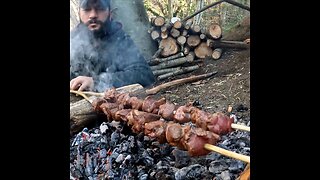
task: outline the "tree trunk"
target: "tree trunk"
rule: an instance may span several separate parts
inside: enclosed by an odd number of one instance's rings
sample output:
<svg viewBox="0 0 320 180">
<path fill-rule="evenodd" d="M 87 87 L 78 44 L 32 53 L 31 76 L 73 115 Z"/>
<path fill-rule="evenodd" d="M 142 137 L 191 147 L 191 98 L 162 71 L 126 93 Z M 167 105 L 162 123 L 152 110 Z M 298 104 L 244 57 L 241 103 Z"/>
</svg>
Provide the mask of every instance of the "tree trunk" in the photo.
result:
<svg viewBox="0 0 320 180">
<path fill-rule="evenodd" d="M 148 19 L 146 11 L 144 7 L 143 0 L 111 0 L 111 5 L 112 9 L 115 9 L 113 17 L 115 20 L 120 21 L 123 25 L 124 30 L 130 35 L 140 50 L 142 54 L 146 59 L 150 59 L 157 49 L 157 43 L 153 41 L 147 31 L 151 26 L 151 24 Z"/>
<path fill-rule="evenodd" d="M 148 19 L 146 11 L 144 8 L 143 0 L 111 0 L 112 18 L 122 23 L 124 31 L 129 34 L 139 49 L 142 54 L 146 59 L 150 59 L 157 49 L 157 42 L 153 41 L 148 33 L 148 29 L 150 28 L 151 24 Z M 79 0 L 70 0 L 70 29 L 74 28 L 79 22 L 78 9 L 79 11 Z"/>
</svg>

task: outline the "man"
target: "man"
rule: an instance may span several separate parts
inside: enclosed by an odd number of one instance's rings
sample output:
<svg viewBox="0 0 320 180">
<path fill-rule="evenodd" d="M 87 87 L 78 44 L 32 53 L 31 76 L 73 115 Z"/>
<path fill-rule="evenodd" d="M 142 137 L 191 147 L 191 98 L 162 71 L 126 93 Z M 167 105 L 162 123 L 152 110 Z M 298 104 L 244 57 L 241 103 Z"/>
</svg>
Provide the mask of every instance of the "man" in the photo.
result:
<svg viewBox="0 0 320 180">
<path fill-rule="evenodd" d="M 70 89 L 82 91 L 83 90 L 92 90 L 102 92 L 111 87 L 119 87 L 130 84 L 138 83 L 145 87 L 151 85 L 155 80 L 154 76 L 149 66 L 130 37 L 122 30 L 122 26 L 120 23 L 112 21 L 110 14 L 110 0 L 80 0 L 80 10 L 79 14 L 80 18 L 80 22 L 71 33 L 70 48 Z"/>
</svg>

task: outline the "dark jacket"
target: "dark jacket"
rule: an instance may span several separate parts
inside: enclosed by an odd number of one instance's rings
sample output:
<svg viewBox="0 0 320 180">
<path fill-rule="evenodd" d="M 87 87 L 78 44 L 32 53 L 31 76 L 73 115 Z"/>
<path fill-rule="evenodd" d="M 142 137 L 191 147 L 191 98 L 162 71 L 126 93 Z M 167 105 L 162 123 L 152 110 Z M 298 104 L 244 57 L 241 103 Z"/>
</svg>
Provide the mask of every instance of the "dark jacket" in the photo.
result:
<svg viewBox="0 0 320 180">
<path fill-rule="evenodd" d="M 93 77 L 95 84 L 95 90 L 101 92 L 102 92 L 111 87 L 120 87 L 126 85 L 138 83 L 145 87 L 151 85 L 155 80 L 153 73 L 131 38 L 122 30 L 122 26 L 120 23 L 112 22 L 109 26 L 106 35 L 101 39 L 95 39 L 92 34 L 84 24 L 80 24 L 71 32 L 70 49 L 70 80 L 78 76 L 88 76 Z"/>
</svg>

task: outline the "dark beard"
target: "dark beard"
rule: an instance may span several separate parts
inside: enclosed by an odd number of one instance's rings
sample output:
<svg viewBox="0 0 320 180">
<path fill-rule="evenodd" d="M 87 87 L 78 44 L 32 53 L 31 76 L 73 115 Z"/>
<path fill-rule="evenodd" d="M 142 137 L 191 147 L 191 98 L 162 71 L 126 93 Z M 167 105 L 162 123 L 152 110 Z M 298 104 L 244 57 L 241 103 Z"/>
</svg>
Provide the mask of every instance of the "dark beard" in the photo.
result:
<svg viewBox="0 0 320 180">
<path fill-rule="evenodd" d="M 101 22 L 103 21 L 92 19 L 94 20 L 90 20 L 86 23 L 84 23 L 87 27 L 91 24 L 95 23 L 100 25 L 100 28 L 96 30 L 92 30 L 91 32 L 93 33 L 94 38 L 98 38 L 96 39 L 100 38 L 100 39 L 104 37 L 106 34 L 107 27 L 105 22 Z"/>
</svg>

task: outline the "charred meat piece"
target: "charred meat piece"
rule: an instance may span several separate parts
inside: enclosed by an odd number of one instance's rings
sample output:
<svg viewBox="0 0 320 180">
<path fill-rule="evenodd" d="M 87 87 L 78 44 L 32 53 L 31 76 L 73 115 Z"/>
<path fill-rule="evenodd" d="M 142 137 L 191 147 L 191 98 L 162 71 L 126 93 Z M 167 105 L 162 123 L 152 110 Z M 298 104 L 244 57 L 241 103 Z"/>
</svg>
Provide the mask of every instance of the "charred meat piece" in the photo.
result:
<svg viewBox="0 0 320 180">
<path fill-rule="evenodd" d="M 174 103 L 168 103 L 167 101 L 167 103 L 160 105 L 159 108 L 158 114 L 162 116 L 162 118 L 167 119 L 165 120 L 170 120 L 174 119 L 173 116 L 174 118 L 174 114 L 173 114 L 176 109 L 177 109 L 176 105 L 172 104 Z"/>
<path fill-rule="evenodd" d="M 161 116 L 158 116 L 160 115 L 145 112 L 136 110 L 132 110 L 126 115 L 127 121 L 128 119 L 128 124 L 132 126 L 132 129 L 134 133 L 138 133 L 144 131 L 144 127 L 145 123 L 146 123 L 159 120 Z"/>
<path fill-rule="evenodd" d="M 127 102 L 130 98 L 129 94 L 125 93 L 120 93 L 122 94 L 118 94 L 116 97 L 117 101 L 116 101 L 119 105 L 119 109 L 124 109 L 126 104 L 126 100 Z"/>
<path fill-rule="evenodd" d="M 127 117 L 127 114 L 133 109 L 122 109 L 118 111 L 117 111 L 114 116 L 115 118 L 114 120 L 127 122 L 128 121 L 126 115 Z"/>
<path fill-rule="evenodd" d="M 200 128 L 205 129 L 203 130 L 207 130 L 207 124 L 210 120 L 210 117 L 213 115 L 209 113 L 204 111 L 197 108 L 193 108 L 191 111 L 191 121 L 195 124 Z"/>
<path fill-rule="evenodd" d="M 147 96 L 144 100 L 142 106 L 142 110 L 146 112 L 153 113 L 157 114 L 159 109 L 159 106 L 166 103 L 166 99 L 164 98 L 159 99 L 161 100 L 156 100 L 151 97 L 152 96 Z"/>
<path fill-rule="evenodd" d="M 206 131 L 200 128 L 190 128 L 189 131 L 185 132 L 184 141 L 185 148 L 187 149 L 190 156 L 200 156 L 208 154 L 211 151 L 206 150 L 204 147 L 204 146 L 206 143 L 211 144 L 215 144 L 220 140 L 220 136 L 216 134 L 209 131 Z"/>
<path fill-rule="evenodd" d="M 136 97 L 131 97 L 125 102 L 125 106 L 130 108 L 132 109 L 141 110 L 143 102 L 143 100 L 139 99 Z"/>
<path fill-rule="evenodd" d="M 104 103 L 106 103 L 106 100 L 102 98 L 99 98 L 95 99 L 92 103 L 93 109 L 98 112 L 98 111 L 102 111 L 103 110 L 99 107 Z"/>
<path fill-rule="evenodd" d="M 177 123 L 169 122 L 168 124 L 167 122 L 166 133 L 166 139 L 169 144 L 173 146 L 175 146 L 182 150 L 187 150 L 184 147 L 183 142 L 183 140 L 182 142 L 184 136 L 184 132 L 182 127 L 181 125 Z"/>
<path fill-rule="evenodd" d="M 102 103 L 100 106 L 100 110 L 101 108 L 104 113 L 105 114 L 106 114 L 108 119 L 110 120 L 113 119 L 114 115 L 115 112 L 119 110 L 118 107 L 120 106 L 116 103 L 111 103 L 105 102 L 107 103 Z"/>
<path fill-rule="evenodd" d="M 116 89 L 117 88 L 112 87 L 114 88 L 107 89 L 104 93 L 104 97 L 108 102 L 115 103 L 117 100 L 116 96 L 119 94 Z"/>
<path fill-rule="evenodd" d="M 159 142 L 159 143 L 163 143 L 167 142 L 166 139 L 166 122 L 162 120 L 157 120 L 159 121 L 155 121 L 147 123 L 146 123 L 144 127 L 144 131 L 145 135 L 146 135 L 152 138 L 156 138 Z"/>
<path fill-rule="evenodd" d="M 175 111 L 174 116 L 173 115 L 175 121 L 181 123 L 183 123 L 191 121 L 191 115 L 190 113 L 193 108 L 195 108 L 195 107 L 187 105 L 183 106 L 181 106 Z"/>
<path fill-rule="evenodd" d="M 220 112 L 218 112 L 213 114 L 212 114 L 208 122 L 207 123 L 207 128 L 208 130 L 217 134 L 223 135 L 233 131 L 233 130 L 231 127 L 231 125 L 234 121 L 234 119 Z"/>
</svg>

